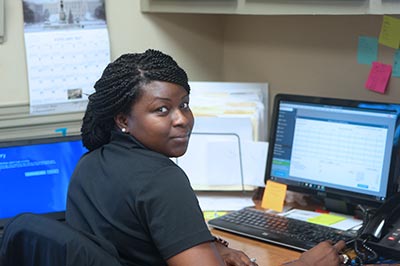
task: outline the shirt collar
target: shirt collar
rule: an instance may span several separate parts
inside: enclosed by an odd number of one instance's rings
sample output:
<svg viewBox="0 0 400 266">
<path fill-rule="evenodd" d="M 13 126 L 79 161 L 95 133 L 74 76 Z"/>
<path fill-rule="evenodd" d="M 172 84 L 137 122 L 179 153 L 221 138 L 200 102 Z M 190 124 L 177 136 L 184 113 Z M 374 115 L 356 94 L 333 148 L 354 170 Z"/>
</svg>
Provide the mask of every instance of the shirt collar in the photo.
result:
<svg viewBox="0 0 400 266">
<path fill-rule="evenodd" d="M 122 145 L 126 147 L 133 148 L 139 148 L 141 149 L 150 150 L 146 147 L 136 139 L 136 138 L 129 134 L 121 132 L 115 130 L 111 132 L 111 142 Z"/>
</svg>

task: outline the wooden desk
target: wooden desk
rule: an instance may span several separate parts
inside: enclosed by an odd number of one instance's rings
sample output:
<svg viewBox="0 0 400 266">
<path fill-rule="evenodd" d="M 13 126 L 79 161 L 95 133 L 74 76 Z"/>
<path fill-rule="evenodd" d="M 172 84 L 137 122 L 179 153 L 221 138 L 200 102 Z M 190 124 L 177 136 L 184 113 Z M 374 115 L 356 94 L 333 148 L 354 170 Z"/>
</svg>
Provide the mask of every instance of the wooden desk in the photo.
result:
<svg viewBox="0 0 400 266">
<path fill-rule="evenodd" d="M 250 258 L 256 258 L 258 266 L 281 266 L 282 264 L 299 258 L 302 252 L 295 251 L 291 249 L 267 243 L 262 241 L 249 238 L 212 228 L 210 228 L 211 233 L 216 236 L 219 236 L 229 242 L 229 247 L 245 252 Z M 256 192 L 255 197 L 254 195 L 253 200 L 258 209 L 260 205 L 260 195 L 262 195 L 262 192 Z M 400 266 L 400 264 L 364 264 L 367 266 Z M 307 205 L 307 208 L 311 210 L 315 209 L 315 203 Z"/>
<path fill-rule="evenodd" d="M 296 251 L 275 245 L 270 244 L 257 240 L 255 240 L 215 229 L 211 229 L 212 235 L 219 236 L 229 242 L 229 247 L 239 250 L 243 251 L 251 258 L 256 258 L 259 266 L 277 266 L 290 261 L 297 259 L 301 253 Z"/>
</svg>

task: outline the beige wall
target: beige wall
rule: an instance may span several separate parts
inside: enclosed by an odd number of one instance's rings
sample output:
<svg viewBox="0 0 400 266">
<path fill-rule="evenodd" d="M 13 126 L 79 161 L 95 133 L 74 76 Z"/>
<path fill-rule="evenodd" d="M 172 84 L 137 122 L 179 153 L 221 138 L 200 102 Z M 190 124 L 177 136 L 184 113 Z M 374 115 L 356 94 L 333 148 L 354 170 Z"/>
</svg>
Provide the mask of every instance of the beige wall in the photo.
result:
<svg viewBox="0 0 400 266">
<path fill-rule="evenodd" d="M 221 17 L 206 15 L 202 16 L 154 14 L 141 14 L 140 9 L 140 0 L 106 0 L 107 14 L 111 48 L 111 54 L 112 60 L 124 53 L 131 52 L 141 52 L 148 48 L 160 49 L 173 56 L 188 72 L 191 78 L 199 80 L 218 80 L 222 75 L 223 39 Z M 27 72 L 26 68 L 22 8 L 22 0 L 5 0 L 6 39 L 4 43 L 0 45 L 0 106 L 19 105 L 25 105 L 29 103 Z"/>
<path fill-rule="evenodd" d="M 387 94 L 383 95 L 363 88 L 370 70 L 370 65 L 362 65 L 357 63 L 357 44 L 359 35 L 379 36 L 382 20 L 382 16 L 360 15 L 362 16 L 229 16 L 225 21 L 224 52 L 224 79 L 234 81 L 253 81 L 260 82 L 267 81 L 270 85 L 270 100 L 277 93 L 281 92 L 369 100 L 396 102 L 400 102 L 400 79 L 391 77 Z M 393 64 L 394 49 L 389 48 L 379 45 L 379 61 L 388 64 Z"/>
<path fill-rule="evenodd" d="M 187 70 L 191 80 L 213 80 L 269 82 L 271 95 L 282 92 L 371 100 L 400 102 L 400 78 L 391 78 L 387 94 L 383 95 L 366 90 L 364 85 L 371 66 L 357 64 L 357 38 L 361 35 L 378 36 L 383 16 L 362 15 L 358 16 L 258 16 L 167 14 L 141 14 L 138 0 L 120 0 L 116 1 L 106 0 L 108 23 L 110 36 L 112 60 L 123 53 L 141 51 L 151 47 L 162 50 L 172 55 Z M 27 104 L 29 100 L 23 36 L 22 1 L 6 0 L 6 41 L 0 45 L 0 106 L 16 104 Z M 394 49 L 379 45 L 379 61 L 392 64 Z"/>
</svg>

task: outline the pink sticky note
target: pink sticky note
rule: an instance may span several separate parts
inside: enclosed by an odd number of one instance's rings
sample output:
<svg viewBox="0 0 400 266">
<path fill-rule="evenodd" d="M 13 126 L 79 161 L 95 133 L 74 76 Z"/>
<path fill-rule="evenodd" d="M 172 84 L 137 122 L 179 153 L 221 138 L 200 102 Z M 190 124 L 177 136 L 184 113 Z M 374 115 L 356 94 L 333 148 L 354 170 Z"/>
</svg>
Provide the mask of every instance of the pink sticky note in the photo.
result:
<svg viewBox="0 0 400 266">
<path fill-rule="evenodd" d="M 373 91 L 381 93 L 385 93 L 392 70 L 392 66 L 390 65 L 377 62 L 372 62 L 372 66 L 369 74 L 368 79 L 365 85 L 366 88 Z"/>
</svg>

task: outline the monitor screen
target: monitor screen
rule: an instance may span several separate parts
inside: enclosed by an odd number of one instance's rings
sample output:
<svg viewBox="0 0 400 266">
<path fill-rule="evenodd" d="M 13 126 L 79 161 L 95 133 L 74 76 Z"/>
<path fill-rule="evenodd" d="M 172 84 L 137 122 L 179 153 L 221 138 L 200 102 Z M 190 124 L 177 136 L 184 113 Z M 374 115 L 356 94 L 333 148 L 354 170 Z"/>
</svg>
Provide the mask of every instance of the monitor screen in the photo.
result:
<svg viewBox="0 0 400 266">
<path fill-rule="evenodd" d="M 0 225 L 8 219 L 22 212 L 30 212 L 42 214 L 64 212 L 66 207 L 66 198 L 69 180 L 77 163 L 80 158 L 87 150 L 83 147 L 80 136 L 66 136 L 64 137 L 56 137 L 36 139 L 30 139 L 0 142 Z"/>
<path fill-rule="evenodd" d="M 353 205 L 362 204 L 369 206 L 378 206 L 397 190 L 397 179 L 399 167 L 399 120 L 400 104 L 393 104 L 295 95 L 279 94 L 275 98 L 266 171 L 265 182 L 269 179 L 288 185 L 288 189 L 318 196 L 327 201 L 331 199 Z M 335 206 L 326 206 L 331 209 Z"/>
</svg>

